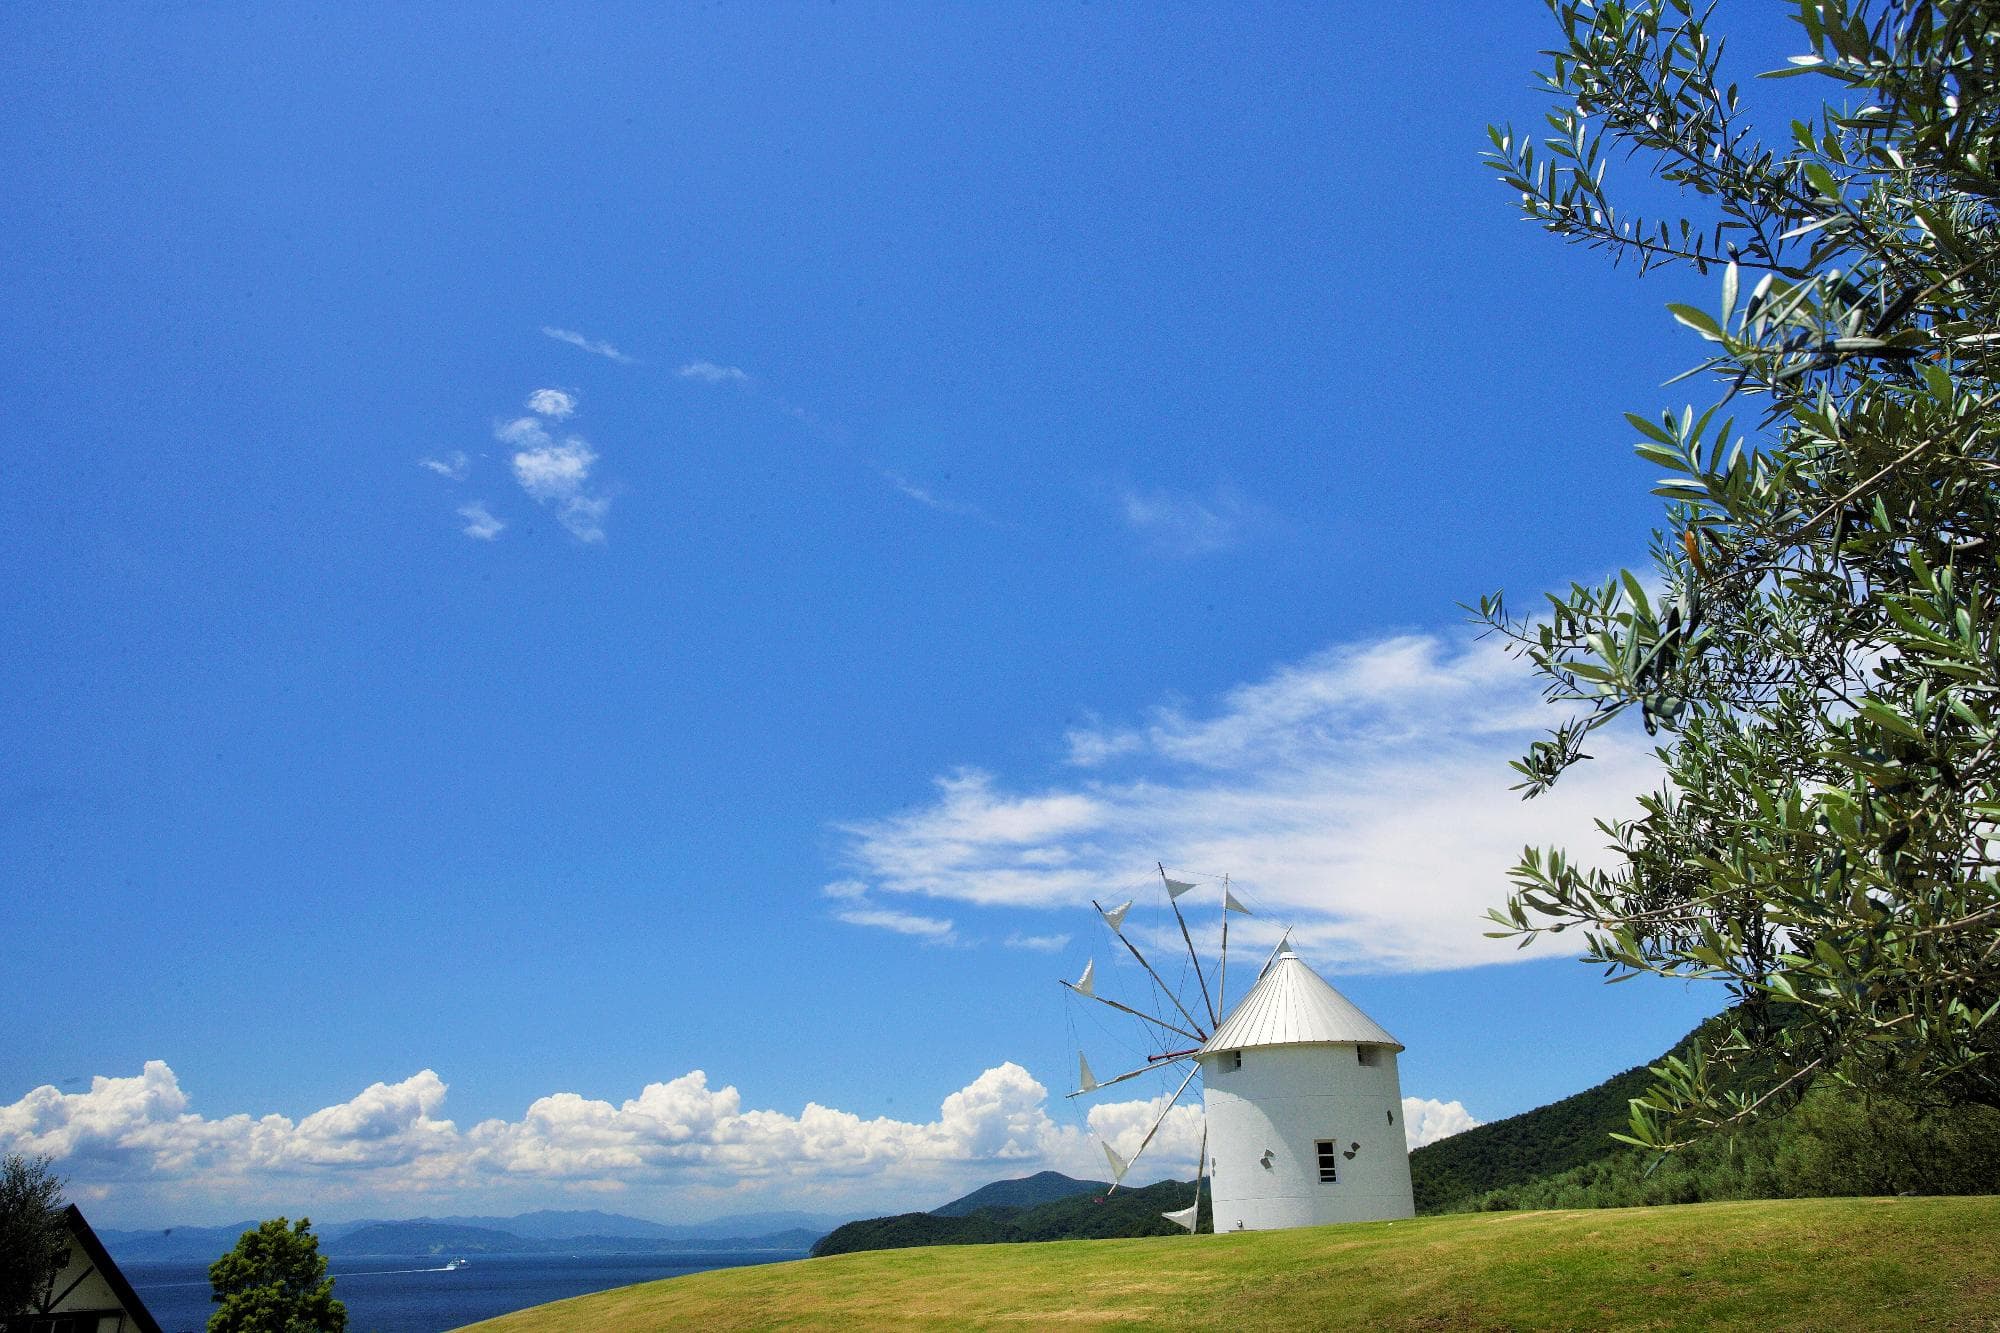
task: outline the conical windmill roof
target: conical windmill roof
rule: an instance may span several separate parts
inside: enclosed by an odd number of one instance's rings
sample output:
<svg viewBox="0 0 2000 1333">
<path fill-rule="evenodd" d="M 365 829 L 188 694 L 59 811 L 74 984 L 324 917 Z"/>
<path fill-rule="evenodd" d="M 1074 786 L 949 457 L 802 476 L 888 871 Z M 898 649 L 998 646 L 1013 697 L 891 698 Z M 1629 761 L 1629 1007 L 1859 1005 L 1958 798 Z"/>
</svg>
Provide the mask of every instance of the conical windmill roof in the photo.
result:
<svg viewBox="0 0 2000 1333">
<path fill-rule="evenodd" d="M 1390 1046 L 1402 1051 L 1403 1045 L 1311 969 L 1286 942 L 1254 985 L 1201 1048 L 1200 1054 L 1248 1048 L 1313 1043 L 1346 1043 Z"/>
</svg>

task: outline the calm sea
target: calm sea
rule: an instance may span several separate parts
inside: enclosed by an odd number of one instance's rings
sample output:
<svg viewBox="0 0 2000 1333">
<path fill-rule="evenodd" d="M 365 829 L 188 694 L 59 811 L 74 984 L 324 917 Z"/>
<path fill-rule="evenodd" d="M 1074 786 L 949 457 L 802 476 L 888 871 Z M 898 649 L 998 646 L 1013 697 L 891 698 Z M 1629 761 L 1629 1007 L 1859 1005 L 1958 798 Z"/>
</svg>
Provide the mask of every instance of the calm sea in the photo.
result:
<svg viewBox="0 0 2000 1333">
<path fill-rule="evenodd" d="M 445 1272 L 435 1257 L 384 1256 L 335 1260 L 330 1264 L 336 1295 L 348 1308 L 350 1333 L 436 1333 L 526 1307 L 606 1289 L 699 1271 L 802 1258 L 803 1253 L 759 1251 L 649 1254 L 476 1256 L 463 1268 Z M 205 1263 L 131 1262 L 120 1267 L 166 1333 L 201 1333 L 214 1309 Z"/>
</svg>

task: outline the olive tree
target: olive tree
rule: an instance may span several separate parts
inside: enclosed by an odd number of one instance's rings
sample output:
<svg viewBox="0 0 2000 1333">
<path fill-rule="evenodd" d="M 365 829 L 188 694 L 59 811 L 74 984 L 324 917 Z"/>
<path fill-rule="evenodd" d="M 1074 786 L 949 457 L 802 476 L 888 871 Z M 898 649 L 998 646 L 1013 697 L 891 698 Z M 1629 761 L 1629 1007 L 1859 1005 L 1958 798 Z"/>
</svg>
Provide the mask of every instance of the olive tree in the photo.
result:
<svg viewBox="0 0 2000 1333">
<path fill-rule="evenodd" d="M 48 1301 L 52 1281 L 68 1260 L 68 1229 L 63 1217 L 62 1182 L 54 1173 L 48 1158 L 27 1158 L 13 1152 L 0 1159 L 0 1316 L 40 1312 Z"/>
<path fill-rule="evenodd" d="M 308 1218 L 289 1225 L 286 1218 L 275 1218 L 243 1233 L 235 1247 L 210 1266 L 212 1300 L 221 1307 L 208 1320 L 209 1333 L 342 1333 L 348 1320 L 344 1304 L 333 1297 L 334 1280 L 327 1276 L 327 1259 L 318 1252 L 318 1238 L 312 1235 Z"/>
<path fill-rule="evenodd" d="M 1685 0 L 1549 0 L 1559 30 L 1542 80 L 1553 101 L 1545 132 L 1529 138 L 1493 128 L 1490 160 L 1530 217 L 1555 234 L 1646 270 L 1679 265 L 1707 278 L 1711 300 L 1668 308 L 1695 340 L 1705 402 L 1678 412 L 1629 414 L 1638 454 L 1663 472 L 1650 568 L 1552 596 L 1539 614 L 1520 617 L 1497 595 L 1480 599 L 1478 617 L 1531 663 L 1568 718 L 1515 764 L 1531 797 L 1586 760 L 1590 734 L 1621 717 L 1654 735 L 1664 776 L 1631 818 L 1604 820 L 1610 865 L 1587 869 L 1556 848 L 1524 852 L 1494 934 L 1580 933 L 1585 957 L 1612 973 L 1721 979 L 1739 999 L 1728 1038 L 1662 1064 L 1625 1137 L 1661 1149 L 1785 1104 L 1814 1079 L 1832 1078 L 1935 1106 L 2000 1103 L 2000 610 L 2000 418 L 2000 9 L 1972 0 L 1794 0 L 1800 54 L 1767 76 L 1818 80 L 1813 112 L 1772 138 L 1753 130 L 1708 10 Z M 1611 164 L 1635 161 L 1667 187 L 1668 216 L 1628 211 L 1614 194 Z"/>
</svg>

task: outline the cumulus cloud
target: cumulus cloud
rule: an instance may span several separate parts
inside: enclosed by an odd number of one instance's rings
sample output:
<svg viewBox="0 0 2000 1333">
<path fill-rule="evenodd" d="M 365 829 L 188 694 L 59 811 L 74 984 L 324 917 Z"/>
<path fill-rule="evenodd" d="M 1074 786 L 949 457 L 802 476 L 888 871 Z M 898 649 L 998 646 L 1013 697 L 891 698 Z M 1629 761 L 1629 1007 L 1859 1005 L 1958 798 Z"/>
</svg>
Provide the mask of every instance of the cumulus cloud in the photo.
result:
<svg viewBox="0 0 2000 1333">
<path fill-rule="evenodd" d="M 677 372 L 680 377 L 699 380 L 707 383 L 746 382 L 750 377 L 738 367 L 718 364 L 707 360 L 698 360 L 681 365 Z"/>
<path fill-rule="evenodd" d="M 1585 860 L 1604 840 L 1592 820 L 1623 810 L 1656 780 L 1656 764 L 1641 740 L 1607 730 L 1592 737 L 1594 761 L 1571 773 L 1551 794 L 1525 804 L 1510 790 L 1507 763 L 1552 720 L 1523 669 L 1490 644 L 1412 634 L 1338 646 L 1227 692 L 1208 709 L 1166 704 L 1130 725 L 1099 723 L 1070 733 L 1066 775 L 1019 784 L 971 767 L 938 776 L 933 799 L 912 809 L 844 824 L 843 860 L 883 898 L 901 894 L 994 907 L 1073 908 L 1133 880 L 1152 863 L 1229 872 L 1260 915 L 1244 922 L 1245 942 L 1270 945 L 1280 924 L 1291 924 L 1295 943 L 1322 965 L 1347 969 L 1409 972 L 1511 961 L 1538 953 L 1484 938 L 1484 912 L 1505 897 L 1507 870 L 1524 844 L 1556 843 Z"/>
<path fill-rule="evenodd" d="M 1232 548 L 1240 541 L 1242 527 L 1250 512 L 1236 492 L 1223 488 L 1207 499 L 1173 494 L 1163 491 L 1124 490 L 1118 498 L 1126 528 L 1143 538 L 1148 548 L 1159 554 L 1189 557 L 1205 555 Z"/>
<path fill-rule="evenodd" d="M 607 342 L 592 339 L 577 331 L 546 326 L 542 326 L 541 331 L 545 336 L 571 345 L 620 364 L 634 364 L 634 359 Z"/>
<path fill-rule="evenodd" d="M 563 1091 L 536 1099 L 520 1116 L 461 1127 L 443 1114 L 447 1085 L 430 1069 L 396 1083 L 376 1083 L 351 1099 L 295 1120 L 279 1115 L 200 1116 L 168 1064 L 152 1060 L 137 1077 L 95 1078 L 87 1091 L 66 1093 L 47 1085 L 0 1109 L 0 1150 L 53 1157 L 78 1198 L 114 1197 L 128 1213 L 152 1201 L 185 1219 L 193 1198 L 222 1213 L 279 1203 L 318 1207 L 330 1201 L 372 1206 L 399 1199 L 412 1208 L 423 1202 L 628 1191 L 672 1201 L 737 1199 L 767 1191 L 772 1198 L 940 1197 L 991 1175 L 1051 1167 L 1081 1170 L 1095 1152 L 1081 1127 L 1051 1119 L 1046 1088 L 1015 1063 L 998 1065 L 943 1099 L 935 1118 L 915 1122 L 859 1115 L 810 1102 L 797 1112 L 748 1108 L 736 1087 L 714 1087 L 700 1069 L 651 1085 L 619 1104 Z"/>
<path fill-rule="evenodd" d="M 1472 1116 L 1458 1100 L 1446 1102 L 1406 1096 L 1403 1100 L 1404 1122 L 1407 1145 L 1411 1150 L 1478 1126 L 1481 1122 Z"/>
<path fill-rule="evenodd" d="M 560 1091 L 535 1099 L 517 1119 L 490 1119 L 464 1128 L 444 1114 L 448 1085 L 432 1070 L 368 1087 L 354 1097 L 297 1119 L 275 1114 L 204 1117 L 165 1061 L 148 1061 L 136 1077 L 94 1077 L 87 1092 L 40 1086 L 0 1111 L 0 1151 L 53 1157 L 74 1198 L 115 1201 L 121 1225 L 148 1214 L 164 1222 L 189 1221 L 200 1208 L 220 1217 L 273 1208 L 421 1209 L 626 1195 L 627 1205 L 679 1214 L 692 1205 L 740 1205 L 747 1199 L 852 1206 L 906 1206 L 913 1199 L 942 1198 L 994 1177 L 1050 1169 L 1097 1178 L 1106 1170 L 1100 1139 L 1130 1159 L 1168 1095 L 1094 1105 L 1082 1125 L 1053 1118 L 1047 1088 L 1017 1063 L 1000 1063 L 941 1100 L 936 1117 L 918 1121 L 862 1116 L 809 1101 L 798 1113 L 747 1107 L 735 1086 L 714 1087 L 701 1069 L 649 1085 L 620 1103 Z M 1197 1088 L 1167 1115 L 1132 1180 L 1191 1176 L 1202 1135 Z M 1412 1147 L 1476 1124 L 1458 1103 L 1405 1098 L 1406 1132 Z"/>
<path fill-rule="evenodd" d="M 466 536 L 481 540 L 492 541 L 505 529 L 506 524 L 489 512 L 483 501 L 476 501 L 459 507 L 458 513 L 466 522 L 462 530 Z"/>
<path fill-rule="evenodd" d="M 426 457 L 419 460 L 419 466 L 454 481 L 464 481 L 469 474 L 471 458 L 462 451 L 455 451 L 441 458 Z"/>
<path fill-rule="evenodd" d="M 599 460 L 598 452 L 579 434 L 556 437 L 547 424 L 567 417 L 574 412 L 574 399 L 559 390 L 543 389 L 530 396 L 529 405 L 535 415 L 521 416 L 496 425 L 494 438 L 514 451 L 509 462 L 516 481 L 531 498 L 552 509 L 566 529 L 579 540 L 593 544 L 605 540 L 604 521 L 610 506 L 610 496 L 588 489 L 592 470 Z"/>
</svg>

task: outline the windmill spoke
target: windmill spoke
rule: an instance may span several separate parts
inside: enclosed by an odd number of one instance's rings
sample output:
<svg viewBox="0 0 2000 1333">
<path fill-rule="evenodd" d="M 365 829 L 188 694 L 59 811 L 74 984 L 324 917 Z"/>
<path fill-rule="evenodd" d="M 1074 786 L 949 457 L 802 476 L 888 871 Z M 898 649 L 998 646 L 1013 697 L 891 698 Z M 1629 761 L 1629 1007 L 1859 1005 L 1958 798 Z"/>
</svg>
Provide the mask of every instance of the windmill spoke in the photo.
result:
<svg viewBox="0 0 2000 1333">
<path fill-rule="evenodd" d="M 1073 983 L 1062 981 L 1062 985 L 1076 994 L 1111 1007 L 1199 1043 L 1206 1040 L 1205 1036 L 1195 1032 L 1190 1032 L 1136 1008 L 1080 988 Z"/>
<path fill-rule="evenodd" d="M 1117 909 L 1117 918 L 1115 923 L 1112 915 L 1107 913 L 1093 899 L 1093 905 L 1104 915 L 1114 934 L 1131 953 L 1191 1026 L 1199 1030 L 1202 1024 L 1180 1001 L 1177 995 L 1166 984 L 1140 951 L 1122 932 L 1121 925 L 1125 908 Z M 1206 1033 L 1193 1039 L 1200 1041 L 1206 1039 Z"/>
<path fill-rule="evenodd" d="M 1127 1171 L 1137 1162 L 1151 1142 L 1167 1116 L 1199 1070 L 1199 1063 L 1191 1067 L 1179 1086 L 1167 1101 L 1130 1159 L 1119 1159 L 1108 1144 L 1104 1145 L 1107 1154 L 1112 1160 L 1117 1177 L 1107 1192 L 1106 1197 L 1115 1191 Z"/>
<path fill-rule="evenodd" d="M 1079 1060 L 1083 1086 L 1073 1092 L 1066 1094 L 1066 1098 L 1073 1098 L 1107 1088 L 1193 1056 L 1194 1051 L 1183 1051 L 1150 1058 L 1147 1064 L 1118 1075 L 1111 1079 L 1099 1081 L 1092 1074 L 1083 1055 L 1079 1051 Z"/>
<path fill-rule="evenodd" d="M 1169 902 L 1178 923 L 1187 951 L 1201 990 L 1211 1028 L 1219 1023 L 1216 1006 L 1208 990 L 1200 961 L 1193 944 L 1187 924 L 1178 906 L 1178 897 L 1193 888 L 1194 884 L 1171 880 L 1166 874 L 1163 863 L 1156 863 L 1168 893 Z"/>
</svg>

